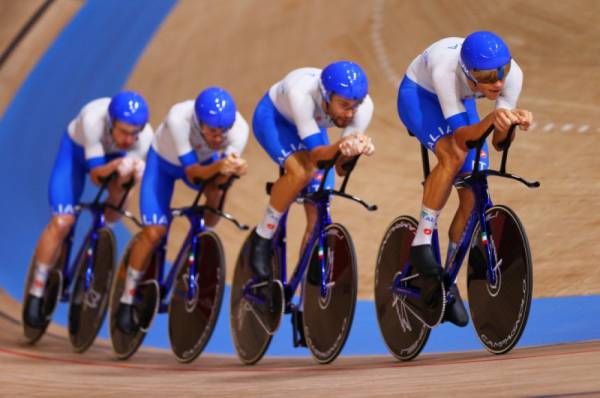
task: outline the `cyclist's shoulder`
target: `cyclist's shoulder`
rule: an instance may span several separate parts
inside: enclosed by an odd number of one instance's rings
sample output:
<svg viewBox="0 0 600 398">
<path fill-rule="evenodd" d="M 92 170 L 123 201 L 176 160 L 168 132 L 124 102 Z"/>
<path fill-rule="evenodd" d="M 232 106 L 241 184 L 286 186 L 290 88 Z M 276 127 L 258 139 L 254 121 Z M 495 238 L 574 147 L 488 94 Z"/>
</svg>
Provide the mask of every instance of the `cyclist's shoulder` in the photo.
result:
<svg viewBox="0 0 600 398">
<path fill-rule="evenodd" d="M 110 97 L 102 97 L 90 101 L 85 104 L 81 109 L 79 113 L 79 117 L 84 118 L 97 118 L 104 117 L 108 115 L 108 109 L 110 102 Z"/>
<path fill-rule="evenodd" d="M 174 104 L 169 110 L 165 119 L 165 123 L 170 129 L 188 128 L 194 113 L 194 100 L 186 100 L 181 102 Z"/>
<path fill-rule="evenodd" d="M 318 84 L 320 77 L 321 69 L 310 67 L 304 67 L 302 68 L 295 69 L 288 73 L 280 83 L 283 87 L 285 91 L 291 95 L 307 93 L 318 88 Z"/>
</svg>

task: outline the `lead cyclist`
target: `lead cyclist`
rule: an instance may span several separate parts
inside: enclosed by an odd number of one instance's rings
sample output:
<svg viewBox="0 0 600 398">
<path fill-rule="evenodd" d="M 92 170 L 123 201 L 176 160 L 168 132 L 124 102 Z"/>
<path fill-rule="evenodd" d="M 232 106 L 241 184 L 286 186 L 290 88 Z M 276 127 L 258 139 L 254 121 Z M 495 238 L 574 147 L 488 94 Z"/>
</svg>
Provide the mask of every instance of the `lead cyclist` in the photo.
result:
<svg viewBox="0 0 600 398">
<path fill-rule="evenodd" d="M 411 247 L 411 261 L 422 274 L 439 278 L 442 273 L 441 265 L 436 260 L 431 247 L 432 234 L 437 225 L 437 219 L 449 196 L 456 177 L 461 174 L 469 173 L 474 169 L 475 149 L 469 150 L 466 145 L 467 141 L 478 140 L 493 123 L 495 130 L 492 141 L 495 148 L 506 138 L 509 127 L 518 123 L 521 130 L 528 130 L 533 120 L 531 111 L 516 108 L 523 81 L 523 71 L 512 57 L 509 48 L 497 34 L 486 31 L 476 31 L 464 38 L 456 37 L 444 38 L 434 43 L 412 61 L 399 87 L 397 105 L 400 118 L 408 130 L 424 145 L 435 154 L 438 162 L 425 181 L 421 212 L 417 231 Z M 453 258 L 470 213 L 474 205 L 474 195 L 469 189 L 457 186 L 459 205 L 449 229 L 449 244 L 447 252 L 447 261 Z M 454 280 L 449 292 L 457 299 L 445 310 L 444 319 L 460 326 L 468 325 L 468 316 Z M 476 100 L 481 98 L 495 101 L 495 109 L 480 120 L 476 107 Z M 488 169 L 489 163 L 487 143 L 481 150 L 480 169 Z"/>
</svg>

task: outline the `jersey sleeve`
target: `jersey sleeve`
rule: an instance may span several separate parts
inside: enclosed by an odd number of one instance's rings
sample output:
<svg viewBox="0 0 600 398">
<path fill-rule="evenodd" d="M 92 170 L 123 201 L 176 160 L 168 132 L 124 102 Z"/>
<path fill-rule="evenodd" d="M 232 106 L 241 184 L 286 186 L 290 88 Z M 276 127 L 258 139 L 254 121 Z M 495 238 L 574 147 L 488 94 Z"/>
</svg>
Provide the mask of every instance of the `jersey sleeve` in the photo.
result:
<svg viewBox="0 0 600 398">
<path fill-rule="evenodd" d="M 314 116 L 315 112 L 315 103 L 309 94 L 301 91 L 292 91 L 289 94 L 290 107 L 293 119 L 298 131 L 299 136 L 305 146 L 310 150 L 327 143 L 320 133 L 321 130 Z"/>
<path fill-rule="evenodd" d="M 184 168 L 198 163 L 198 158 L 190 142 L 190 133 L 191 125 L 185 118 L 179 117 L 176 111 L 173 108 L 169 113 L 165 122 L 165 126 L 169 134 L 171 134 L 176 153 Z"/>
<path fill-rule="evenodd" d="M 106 127 L 106 121 L 99 117 L 97 114 L 91 112 L 89 113 L 84 113 L 81 118 L 84 140 L 84 152 L 87 165 L 90 170 L 106 164 L 105 153 L 102 141 L 102 136 Z"/>
<path fill-rule="evenodd" d="M 432 80 L 434 89 L 440 103 L 443 115 L 450 127 L 452 131 L 469 124 L 467 112 L 460 96 L 460 91 L 458 86 L 460 83 L 457 78 L 455 71 L 449 69 L 443 66 L 432 69 Z"/>
<path fill-rule="evenodd" d="M 249 127 L 247 123 L 240 113 L 237 111 L 235 122 L 231 129 L 227 132 L 229 144 L 227 146 L 224 151 L 225 156 L 233 153 L 240 156 L 244 150 L 248 141 L 249 133 Z"/>
<path fill-rule="evenodd" d="M 510 71 L 506 77 L 505 85 L 496 103 L 496 109 L 500 108 L 513 109 L 517 107 L 518 98 L 519 98 L 523 82 L 523 72 L 516 62 L 512 60 Z"/>
<path fill-rule="evenodd" d="M 374 104 L 370 96 L 368 94 L 359 106 L 351 124 L 343 130 L 342 137 L 345 137 L 357 131 L 360 134 L 364 134 L 372 118 L 373 113 L 374 109 Z"/>
</svg>

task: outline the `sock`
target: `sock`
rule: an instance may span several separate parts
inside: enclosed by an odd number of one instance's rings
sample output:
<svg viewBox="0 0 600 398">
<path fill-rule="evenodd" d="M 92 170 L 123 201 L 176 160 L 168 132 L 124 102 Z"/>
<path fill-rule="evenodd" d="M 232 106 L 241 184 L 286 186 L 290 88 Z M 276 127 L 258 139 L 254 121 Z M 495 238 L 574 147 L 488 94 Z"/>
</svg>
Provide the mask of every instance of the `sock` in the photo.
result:
<svg viewBox="0 0 600 398">
<path fill-rule="evenodd" d="M 125 288 L 121 297 L 120 302 L 126 304 L 133 304 L 135 296 L 135 292 L 138 284 L 141 280 L 144 274 L 144 271 L 138 271 L 129 266 L 127 270 L 127 275 L 126 279 Z"/>
<path fill-rule="evenodd" d="M 209 232 L 213 232 L 215 231 L 215 227 L 205 226 L 205 231 Z"/>
<path fill-rule="evenodd" d="M 458 248 L 458 244 L 454 242 L 449 242 L 447 253 L 446 260 L 445 264 L 448 265 L 456 253 L 456 252 Z"/>
<path fill-rule="evenodd" d="M 426 245 L 430 245 L 432 238 L 432 234 L 437 225 L 437 219 L 441 211 L 432 210 L 423 205 L 419 222 L 416 234 L 411 246 Z"/>
<path fill-rule="evenodd" d="M 261 223 L 257 227 L 256 231 L 258 235 L 266 239 L 272 239 L 282 215 L 282 213 L 277 211 L 273 207 L 269 205 L 266 211 L 263 219 Z"/>
<path fill-rule="evenodd" d="M 44 290 L 51 268 L 49 265 L 41 263 L 37 263 L 34 272 L 34 276 L 29 293 L 35 297 L 42 298 L 44 293 Z"/>
</svg>

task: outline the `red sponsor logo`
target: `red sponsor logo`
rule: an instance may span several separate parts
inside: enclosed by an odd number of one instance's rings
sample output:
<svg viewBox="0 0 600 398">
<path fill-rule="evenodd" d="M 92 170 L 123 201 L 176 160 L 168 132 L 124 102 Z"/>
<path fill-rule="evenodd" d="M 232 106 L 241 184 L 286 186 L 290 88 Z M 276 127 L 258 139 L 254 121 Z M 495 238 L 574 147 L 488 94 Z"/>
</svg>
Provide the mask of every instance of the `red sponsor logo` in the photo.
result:
<svg viewBox="0 0 600 398">
<path fill-rule="evenodd" d="M 135 296 L 135 290 L 136 292 L 135 287 L 134 289 L 130 289 L 128 292 L 128 295 L 132 297 Z"/>
<path fill-rule="evenodd" d="M 34 286 L 38 288 L 42 288 L 44 287 L 44 283 L 42 283 L 42 282 L 38 280 L 34 280 L 34 283 L 33 281 Z"/>
<path fill-rule="evenodd" d="M 316 118 L 315 118 L 317 122 L 319 122 L 323 119 L 322 118 L 321 116 L 316 116 Z"/>
<path fill-rule="evenodd" d="M 193 148 L 198 149 L 200 149 L 204 146 L 201 144 L 197 144 L 193 146 L 195 147 Z"/>
<path fill-rule="evenodd" d="M 486 152 L 483 150 L 481 150 L 480 154 L 480 158 L 483 159 L 485 159 L 487 156 Z"/>
<path fill-rule="evenodd" d="M 432 234 L 432 230 L 427 228 L 425 230 L 424 228 L 424 232 L 426 235 L 430 235 Z"/>
<path fill-rule="evenodd" d="M 270 229 L 274 229 L 275 227 L 275 225 L 273 224 L 267 224 L 267 228 Z"/>
</svg>

